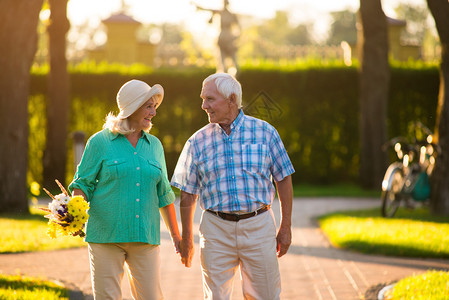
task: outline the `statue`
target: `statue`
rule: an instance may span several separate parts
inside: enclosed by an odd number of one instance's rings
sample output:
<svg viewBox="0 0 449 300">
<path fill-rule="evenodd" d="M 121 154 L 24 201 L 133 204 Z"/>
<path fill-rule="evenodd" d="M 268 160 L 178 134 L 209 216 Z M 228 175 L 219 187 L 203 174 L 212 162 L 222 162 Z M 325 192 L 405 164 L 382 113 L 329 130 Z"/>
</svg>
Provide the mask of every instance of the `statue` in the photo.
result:
<svg viewBox="0 0 449 300">
<path fill-rule="evenodd" d="M 238 66 L 236 57 L 237 47 L 237 42 L 240 32 L 240 27 L 237 16 L 229 11 L 228 8 L 229 0 L 224 0 L 223 9 L 219 10 L 209 9 L 201 7 L 195 4 L 196 8 L 199 10 L 203 10 L 212 12 L 212 15 L 208 23 L 212 23 L 213 18 L 216 14 L 220 15 L 220 19 L 221 29 L 220 34 L 218 38 L 218 44 L 220 52 L 220 56 L 219 65 L 217 68 L 217 72 L 224 72 L 231 73 L 235 76 L 238 70 Z M 227 67 L 226 62 L 226 58 L 231 58 L 233 65 L 232 67 Z"/>
</svg>

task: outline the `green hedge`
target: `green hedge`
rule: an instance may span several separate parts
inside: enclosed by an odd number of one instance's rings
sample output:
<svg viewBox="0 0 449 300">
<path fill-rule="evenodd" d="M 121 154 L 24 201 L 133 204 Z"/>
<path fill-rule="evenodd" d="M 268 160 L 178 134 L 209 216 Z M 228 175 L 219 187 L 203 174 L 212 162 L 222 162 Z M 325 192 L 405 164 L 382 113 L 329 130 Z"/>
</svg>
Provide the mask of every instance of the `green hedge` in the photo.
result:
<svg viewBox="0 0 449 300">
<path fill-rule="evenodd" d="M 322 184 L 336 182 L 358 182 L 359 146 L 359 121 L 358 76 L 356 67 L 325 67 L 278 69 L 249 68 L 242 70 L 239 76 L 243 89 L 243 106 L 247 113 L 265 119 L 277 128 L 289 153 L 296 170 L 293 179 L 295 183 L 304 182 Z M 199 96 L 202 80 L 214 70 L 187 70 L 156 70 L 149 74 L 138 75 L 105 73 L 101 74 L 72 72 L 70 76 L 72 105 L 70 127 L 71 132 L 81 130 L 88 136 L 101 129 L 106 115 L 110 111 L 117 112 L 115 97 L 118 90 L 123 83 L 132 78 L 142 79 L 150 84 L 159 83 L 165 88 L 164 103 L 159 109 L 155 118 L 152 133 L 160 138 L 165 147 L 168 171 L 171 175 L 182 147 L 190 135 L 207 123 L 207 116 L 201 109 L 201 100 Z M 392 68 L 388 117 L 389 136 L 404 135 L 410 131 L 410 124 L 417 119 L 432 128 L 434 127 L 439 81 L 437 67 L 409 68 L 398 68 Z M 41 161 L 43 148 L 45 141 L 45 120 L 40 117 L 44 115 L 46 84 L 46 76 L 34 74 L 31 81 L 30 114 L 30 165 L 29 180 L 41 181 L 42 171 Z M 73 176 L 72 155 L 70 150 L 69 157 L 68 180 Z"/>
</svg>

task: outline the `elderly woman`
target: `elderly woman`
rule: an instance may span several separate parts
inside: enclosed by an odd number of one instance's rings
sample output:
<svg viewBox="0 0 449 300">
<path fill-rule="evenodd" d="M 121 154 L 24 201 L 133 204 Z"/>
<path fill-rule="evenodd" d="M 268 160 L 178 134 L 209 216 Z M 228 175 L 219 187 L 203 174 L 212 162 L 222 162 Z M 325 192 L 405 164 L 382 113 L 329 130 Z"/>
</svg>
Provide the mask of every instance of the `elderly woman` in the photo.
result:
<svg viewBox="0 0 449 300">
<path fill-rule="evenodd" d="M 88 244 L 94 299 L 121 299 L 121 283 L 126 262 L 132 295 L 136 299 L 163 299 L 160 284 L 160 259 L 159 255 L 160 233 L 160 213 L 169 229 L 176 252 L 179 253 L 180 236 L 173 204 L 175 197 L 168 180 L 163 148 L 159 139 L 148 133 L 152 125 L 151 121 L 163 99 L 164 91 L 161 85 L 156 84 L 151 87 L 143 81 L 132 80 L 125 83 L 120 89 L 117 95 L 117 103 L 120 111 L 117 116 L 111 113 L 107 116 L 103 130 L 95 134 L 88 140 L 83 156 L 69 190 L 75 195 L 81 195 L 90 203 L 89 218 L 86 228 L 86 240 Z"/>
</svg>

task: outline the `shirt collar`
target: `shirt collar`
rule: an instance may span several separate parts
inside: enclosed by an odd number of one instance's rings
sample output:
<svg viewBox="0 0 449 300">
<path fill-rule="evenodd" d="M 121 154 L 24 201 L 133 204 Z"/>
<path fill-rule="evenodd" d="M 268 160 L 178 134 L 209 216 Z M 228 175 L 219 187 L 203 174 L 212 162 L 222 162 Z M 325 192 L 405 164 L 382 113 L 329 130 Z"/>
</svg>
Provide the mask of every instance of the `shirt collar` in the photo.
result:
<svg viewBox="0 0 449 300">
<path fill-rule="evenodd" d="M 149 144 L 151 139 L 151 134 L 147 133 L 149 132 L 142 131 L 143 138 L 144 136 L 148 142 Z"/>
<path fill-rule="evenodd" d="M 118 133 L 114 133 L 110 131 L 109 132 L 109 137 L 111 140 L 115 140 L 117 138 L 121 135 L 123 135 Z M 151 136 L 148 132 L 142 131 L 142 136 L 146 138 L 145 139 L 150 143 L 150 138 L 151 140 L 150 136 Z"/>
<path fill-rule="evenodd" d="M 114 133 L 112 131 L 108 130 L 109 134 L 110 141 L 111 140 L 115 140 L 120 134 L 118 132 Z"/>
<path fill-rule="evenodd" d="M 244 116 L 243 110 L 241 108 L 240 111 L 238 115 L 231 125 L 231 131 L 237 131 L 239 129 L 243 122 Z"/>
</svg>

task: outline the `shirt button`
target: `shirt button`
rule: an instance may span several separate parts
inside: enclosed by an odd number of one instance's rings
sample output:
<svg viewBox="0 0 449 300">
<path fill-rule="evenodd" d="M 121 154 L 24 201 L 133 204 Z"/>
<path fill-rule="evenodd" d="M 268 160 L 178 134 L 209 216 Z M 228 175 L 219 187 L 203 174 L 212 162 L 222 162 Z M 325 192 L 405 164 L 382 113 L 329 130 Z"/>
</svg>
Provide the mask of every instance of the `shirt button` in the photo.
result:
<svg viewBox="0 0 449 300">
<path fill-rule="evenodd" d="M 140 170 L 140 167 L 135 168 L 138 170 Z"/>
<path fill-rule="evenodd" d="M 136 202 L 139 202 L 140 200 L 141 199 L 136 199 Z"/>
<path fill-rule="evenodd" d="M 115 160 L 114 163 L 117 163 L 119 161 Z"/>
<path fill-rule="evenodd" d="M 139 215 L 136 215 L 136 218 L 139 218 Z"/>
<path fill-rule="evenodd" d="M 136 153 L 138 152 L 134 152 L 134 155 L 138 154 Z"/>
<path fill-rule="evenodd" d="M 136 183 L 136 186 L 140 186 L 140 183 Z"/>
</svg>

